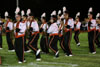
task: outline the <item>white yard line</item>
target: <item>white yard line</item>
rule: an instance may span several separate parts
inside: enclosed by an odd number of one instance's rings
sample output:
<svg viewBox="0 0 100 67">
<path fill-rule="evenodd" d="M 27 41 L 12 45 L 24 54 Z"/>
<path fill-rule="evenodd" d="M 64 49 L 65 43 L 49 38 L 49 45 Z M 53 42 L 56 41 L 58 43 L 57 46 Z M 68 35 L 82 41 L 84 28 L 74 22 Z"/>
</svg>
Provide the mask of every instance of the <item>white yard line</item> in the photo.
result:
<svg viewBox="0 0 100 67">
<path fill-rule="evenodd" d="M 59 63 L 55 62 L 32 62 L 26 65 L 20 66 L 21 65 L 12 66 L 8 65 L 0 66 L 1 67 L 29 67 L 27 66 L 32 67 L 67 67 L 65 66 L 70 67 L 77 67 L 79 65 L 77 64 L 65 63 L 61 63 L 57 62 Z"/>
</svg>

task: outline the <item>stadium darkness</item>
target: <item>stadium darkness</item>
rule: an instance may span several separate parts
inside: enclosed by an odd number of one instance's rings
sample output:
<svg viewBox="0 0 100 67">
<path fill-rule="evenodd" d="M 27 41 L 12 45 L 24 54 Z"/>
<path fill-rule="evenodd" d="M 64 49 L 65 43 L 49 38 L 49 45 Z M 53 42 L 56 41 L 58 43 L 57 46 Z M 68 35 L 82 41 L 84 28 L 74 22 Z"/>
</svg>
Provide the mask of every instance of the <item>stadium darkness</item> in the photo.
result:
<svg viewBox="0 0 100 67">
<path fill-rule="evenodd" d="M 93 7 L 94 11 L 94 15 L 96 15 L 96 13 L 100 12 L 99 1 L 93 0 L 86 0 L 88 1 L 83 0 L 77 1 L 79 0 L 19 0 L 19 8 L 20 6 L 21 10 L 25 10 L 26 11 L 29 7 L 35 15 L 36 17 L 40 17 L 43 12 L 46 12 L 49 18 L 49 14 L 54 10 L 57 10 L 62 9 L 63 6 L 67 6 L 66 7 L 70 13 L 70 16 L 73 17 L 74 17 L 77 12 L 81 12 L 81 18 L 82 18 L 86 17 L 88 9 L 90 8 L 88 7 Z M 5 11 L 8 11 L 11 17 L 12 16 L 13 17 L 14 16 L 14 12 L 16 8 L 16 0 L 2 0 L 1 4 L 2 3 L 1 5 L 0 3 L 0 13 L 3 18 L 5 16 L 3 16 Z"/>
</svg>

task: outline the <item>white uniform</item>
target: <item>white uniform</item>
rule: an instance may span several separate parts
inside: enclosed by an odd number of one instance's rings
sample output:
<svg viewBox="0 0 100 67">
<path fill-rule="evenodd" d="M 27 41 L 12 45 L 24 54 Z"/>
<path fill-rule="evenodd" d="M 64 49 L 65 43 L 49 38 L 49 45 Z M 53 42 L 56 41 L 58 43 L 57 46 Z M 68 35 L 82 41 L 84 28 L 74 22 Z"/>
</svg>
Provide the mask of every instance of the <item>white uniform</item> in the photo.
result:
<svg viewBox="0 0 100 67">
<path fill-rule="evenodd" d="M 70 26 L 70 29 L 66 28 L 68 29 L 65 31 L 69 31 L 74 28 L 74 21 L 71 17 L 71 19 L 68 19 L 67 24 L 68 25 Z M 66 25 L 66 20 L 64 20 L 64 24 Z"/>
<path fill-rule="evenodd" d="M 68 20 L 68 24 L 66 25 L 69 25 L 71 29 L 74 28 L 74 20 L 72 18 Z M 66 20 L 64 20 L 64 25 L 66 22 Z"/>
<path fill-rule="evenodd" d="M 6 29 L 8 26 L 10 31 L 13 30 L 13 22 L 7 22 L 6 25 Z M 6 30 L 6 32 L 7 32 L 7 31 Z"/>
<path fill-rule="evenodd" d="M 74 22 L 77 23 L 75 29 L 76 30 L 80 30 L 81 24 L 81 22 Z"/>
<path fill-rule="evenodd" d="M 20 21 L 18 29 L 19 27 L 20 31 L 17 33 L 19 34 L 15 37 L 21 37 L 25 35 L 26 27 L 26 23 L 21 22 Z M 16 28 L 17 23 L 15 23 L 14 26 Z M 15 33 L 16 36 L 16 31 L 14 31 Z"/>
<path fill-rule="evenodd" d="M 80 29 L 81 23 L 82 22 L 78 22 L 76 26 L 77 29 Z"/>
<path fill-rule="evenodd" d="M 92 19 L 91 22 L 92 24 L 90 26 L 90 30 L 92 30 L 96 28 L 96 20 Z"/>
<path fill-rule="evenodd" d="M 39 32 L 39 27 L 37 21 L 33 21 L 31 24 L 31 26 L 30 26 L 33 30 L 32 29 L 32 34 L 34 34 L 36 32 L 40 33 Z"/>
<path fill-rule="evenodd" d="M 59 29 L 56 23 L 52 23 L 54 24 L 51 24 L 47 32 L 47 33 L 52 34 L 58 34 L 59 30 Z"/>
<path fill-rule="evenodd" d="M 70 26 L 70 29 L 67 29 L 68 32 L 69 30 L 74 28 L 74 20 L 73 19 L 69 19 L 67 23 L 69 24 L 66 24 Z M 59 26 L 61 31 L 60 34 L 61 35 L 63 35 L 63 25 L 59 24 L 61 25 Z M 64 22 L 64 26 L 66 22 L 66 21 L 65 19 Z"/>
</svg>

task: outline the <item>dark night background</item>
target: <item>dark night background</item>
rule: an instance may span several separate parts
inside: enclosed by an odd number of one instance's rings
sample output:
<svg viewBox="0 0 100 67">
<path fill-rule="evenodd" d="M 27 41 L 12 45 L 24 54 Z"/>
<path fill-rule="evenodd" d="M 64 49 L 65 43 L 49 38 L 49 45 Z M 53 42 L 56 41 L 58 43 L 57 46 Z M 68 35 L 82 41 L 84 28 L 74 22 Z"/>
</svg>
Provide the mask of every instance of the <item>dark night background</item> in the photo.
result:
<svg viewBox="0 0 100 67">
<path fill-rule="evenodd" d="M 40 17 L 43 12 L 46 12 L 48 15 L 48 17 L 53 10 L 57 10 L 62 9 L 63 5 L 64 7 L 65 5 L 70 13 L 71 18 L 72 17 L 76 16 L 75 15 L 78 11 L 81 12 L 81 18 L 83 18 L 87 15 L 88 9 L 89 7 L 93 7 L 94 11 L 94 15 L 96 15 L 96 13 L 100 12 L 100 6 L 99 8 L 100 5 L 98 0 L 97 1 L 95 0 L 86 0 L 88 1 L 82 0 L 79 1 L 75 0 L 19 0 L 19 7 L 24 10 L 26 11 L 29 7 L 35 15 L 36 17 Z M 5 11 L 8 11 L 11 17 L 12 16 L 13 18 L 16 7 L 16 0 L 2 0 L 1 4 L 2 3 L 1 5 L 0 3 L 0 12 L 1 16 L 3 16 Z"/>
</svg>

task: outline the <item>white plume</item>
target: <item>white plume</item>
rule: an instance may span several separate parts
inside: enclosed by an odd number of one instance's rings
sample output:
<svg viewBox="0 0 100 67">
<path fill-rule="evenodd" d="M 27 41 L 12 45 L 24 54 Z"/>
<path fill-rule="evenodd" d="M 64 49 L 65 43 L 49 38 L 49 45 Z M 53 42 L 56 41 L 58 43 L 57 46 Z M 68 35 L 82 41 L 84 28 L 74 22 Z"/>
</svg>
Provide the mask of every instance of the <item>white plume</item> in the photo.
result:
<svg viewBox="0 0 100 67">
<path fill-rule="evenodd" d="M 97 19 L 100 15 L 100 13 L 97 13 L 96 17 Z"/>
<path fill-rule="evenodd" d="M 67 10 L 65 6 L 63 8 L 63 12 L 65 12 Z"/>
<path fill-rule="evenodd" d="M 80 12 L 79 11 L 76 15 L 76 17 L 80 16 Z"/>
<path fill-rule="evenodd" d="M 46 17 L 46 13 L 44 13 L 40 16 L 42 17 Z"/>
<path fill-rule="evenodd" d="M 56 11 L 54 10 L 51 14 L 51 16 L 54 15 L 56 15 Z"/>
<path fill-rule="evenodd" d="M 26 14 L 29 15 L 31 13 L 31 9 L 28 9 Z"/>
<path fill-rule="evenodd" d="M 88 12 L 93 12 L 93 8 L 91 7 L 90 7 Z"/>
<path fill-rule="evenodd" d="M 59 10 L 58 13 L 58 15 L 61 14 L 61 10 Z"/>
<path fill-rule="evenodd" d="M 4 16 L 7 17 L 9 15 L 7 11 L 6 11 Z"/>
<path fill-rule="evenodd" d="M 18 7 L 17 6 L 15 13 L 16 14 L 18 14 L 20 12 L 20 8 Z"/>
<path fill-rule="evenodd" d="M 24 10 L 21 11 L 21 16 L 24 16 L 25 14 Z"/>
</svg>

